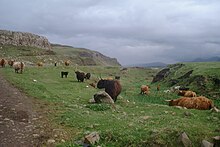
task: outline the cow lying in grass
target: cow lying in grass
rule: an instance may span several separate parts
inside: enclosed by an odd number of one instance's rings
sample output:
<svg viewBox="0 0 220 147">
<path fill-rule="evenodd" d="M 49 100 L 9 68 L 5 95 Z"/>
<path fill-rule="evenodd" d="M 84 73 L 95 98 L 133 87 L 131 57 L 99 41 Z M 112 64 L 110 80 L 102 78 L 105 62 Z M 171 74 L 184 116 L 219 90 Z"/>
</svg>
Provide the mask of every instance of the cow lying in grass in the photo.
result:
<svg viewBox="0 0 220 147">
<path fill-rule="evenodd" d="M 209 110 L 214 107 L 214 105 L 213 101 L 203 96 L 198 96 L 200 97 L 184 97 L 172 100 L 167 100 L 165 101 L 169 102 L 169 106 L 178 106 L 185 107 L 189 109 L 194 109 L 205 110 Z"/>
<path fill-rule="evenodd" d="M 188 90 L 189 91 L 180 90 L 178 93 L 178 95 L 186 97 L 196 97 L 196 93 L 192 91 Z"/>
</svg>

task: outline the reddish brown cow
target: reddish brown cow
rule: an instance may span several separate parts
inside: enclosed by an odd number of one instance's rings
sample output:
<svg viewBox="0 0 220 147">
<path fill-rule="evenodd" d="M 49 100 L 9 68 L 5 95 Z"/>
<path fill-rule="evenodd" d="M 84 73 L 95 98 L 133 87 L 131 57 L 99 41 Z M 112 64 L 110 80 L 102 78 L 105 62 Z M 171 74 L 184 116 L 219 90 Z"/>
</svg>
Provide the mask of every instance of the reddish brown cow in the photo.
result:
<svg viewBox="0 0 220 147">
<path fill-rule="evenodd" d="M 70 62 L 69 60 L 68 60 L 63 63 L 67 66 L 69 66 Z"/>
<path fill-rule="evenodd" d="M 195 109 L 204 110 L 208 110 L 214 107 L 214 105 L 213 101 L 203 96 L 198 96 L 200 97 L 183 97 L 178 99 L 170 100 L 165 100 L 169 102 L 169 106 L 178 106 L 185 107 L 189 109 Z"/>
<path fill-rule="evenodd" d="M 8 63 L 8 65 L 12 67 L 15 61 L 13 60 L 9 60 Z"/>
<path fill-rule="evenodd" d="M 5 67 L 6 61 L 5 59 L 1 59 L 0 64 L 0 66 Z"/>
<path fill-rule="evenodd" d="M 178 94 L 178 95 L 186 97 L 196 97 L 196 93 L 192 91 L 187 90 L 189 91 L 180 90 Z"/>
<path fill-rule="evenodd" d="M 140 94 L 149 94 L 150 87 L 147 85 L 143 85 L 141 86 L 141 90 Z"/>
</svg>

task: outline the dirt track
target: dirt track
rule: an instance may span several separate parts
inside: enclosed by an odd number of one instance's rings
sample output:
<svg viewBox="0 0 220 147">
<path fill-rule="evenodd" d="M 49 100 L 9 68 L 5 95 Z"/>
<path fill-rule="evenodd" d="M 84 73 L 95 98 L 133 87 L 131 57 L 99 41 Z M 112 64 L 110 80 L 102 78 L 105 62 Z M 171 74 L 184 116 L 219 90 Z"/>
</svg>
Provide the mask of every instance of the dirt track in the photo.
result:
<svg viewBox="0 0 220 147">
<path fill-rule="evenodd" d="M 2 75 L 1 74 L 1 70 L 3 69 L 0 69 L 0 147 L 25 147 L 42 146 L 50 137 L 50 132 L 45 131 L 45 126 L 47 127 L 49 126 L 44 124 L 46 123 L 41 121 L 45 119 L 44 118 L 40 113 L 37 108 L 40 105 L 32 98 L 28 97 L 4 79 Z M 43 123 L 38 123 L 41 122 Z"/>
</svg>

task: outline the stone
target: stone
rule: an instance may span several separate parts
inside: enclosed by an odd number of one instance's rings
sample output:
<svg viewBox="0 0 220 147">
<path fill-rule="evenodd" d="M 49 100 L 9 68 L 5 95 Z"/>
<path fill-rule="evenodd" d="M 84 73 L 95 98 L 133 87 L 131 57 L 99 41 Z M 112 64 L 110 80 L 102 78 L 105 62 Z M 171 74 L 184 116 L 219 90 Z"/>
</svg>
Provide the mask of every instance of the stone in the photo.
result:
<svg viewBox="0 0 220 147">
<path fill-rule="evenodd" d="M 205 140 L 202 140 L 201 147 L 213 147 L 213 143 L 211 143 Z"/>
<path fill-rule="evenodd" d="M 110 95 L 104 91 L 101 91 L 97 92 L 94 96 L 94 101 L 97 103 L 105 103 L 114 104 L 114 102 Z"/>
<path fill-rule="evenodd" d="M 50 139 L 46 142 L 49 144 L 51 144 L 55 143 L 55 140 L 54 139 Z"/>
<path fill-rule="evenodd" d="M 216 147 L 220 147 L 220 136 L 216 136 L 214 137 L 213 138 L 214 142 L 214 146 Z"/>
<path fill-rule="evenodd" d="M 23 46 L 28 46 L 41 48 L 49 50 L 51 50 L 51 45 L 46 37 L 40 36 L 34 34 L 21 32 L 17 32 L 4 30 L 0 30 L 0 45 L 6 45 Z"/>
<path fill-rule="evenodd" d="M 84 143 L 89 144 L 94 144 L 99 142 L 100 138 L 99 134 L 97 132 L 94 132 L 90 133 L 91 134 L 85 136 L 84 139 Z"/>
<path fill-rule="evenodd" d="M 192 147 L 192 144 L 191 140 L 190 140 L 185 132 L 181 133 L 178 139 L 178 141 L 180 145 L 181 146 L 188 147 Z"/>
</svg>

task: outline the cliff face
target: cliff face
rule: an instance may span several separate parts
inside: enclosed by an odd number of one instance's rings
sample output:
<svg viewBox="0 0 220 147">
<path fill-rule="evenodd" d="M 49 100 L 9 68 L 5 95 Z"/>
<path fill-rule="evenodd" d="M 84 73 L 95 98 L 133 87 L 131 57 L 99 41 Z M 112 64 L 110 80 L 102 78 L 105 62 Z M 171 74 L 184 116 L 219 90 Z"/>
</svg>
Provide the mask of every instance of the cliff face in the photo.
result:
<svg viewBox="0 0 220 147">
<path fill-rule="evenodd" d="M 41 48 L 49 50 L 51 49 L 51 46 L 47 38 L 42 36 L 35 35 L 35 34 L 19 32 L 16 32 L 4 30 L 0 30 L 0 45 L 6 45 L 23 46 L 29 46 Z"/>
</svg>

